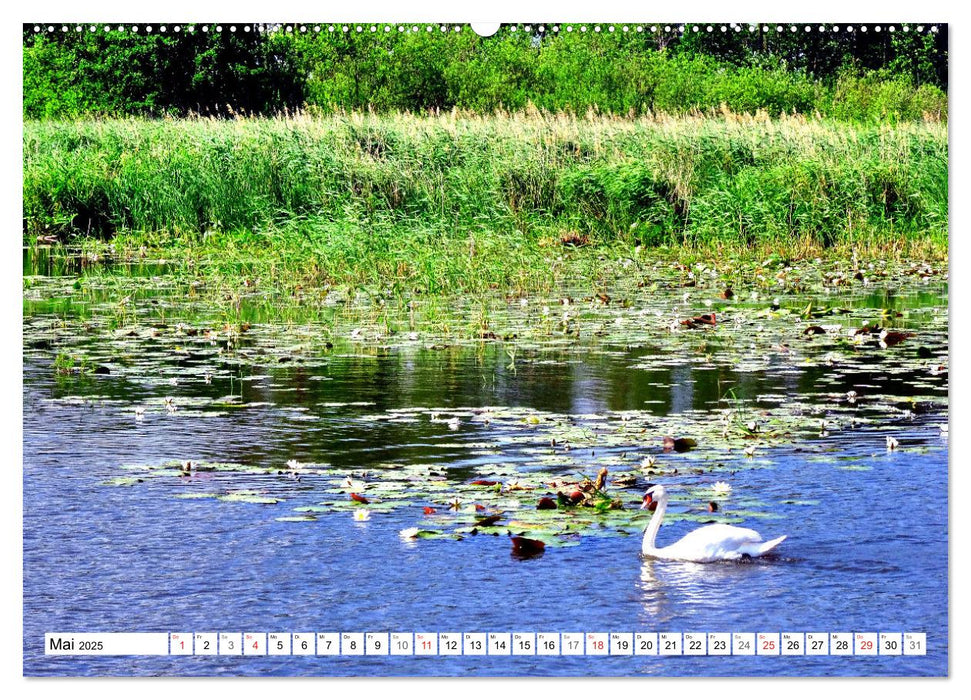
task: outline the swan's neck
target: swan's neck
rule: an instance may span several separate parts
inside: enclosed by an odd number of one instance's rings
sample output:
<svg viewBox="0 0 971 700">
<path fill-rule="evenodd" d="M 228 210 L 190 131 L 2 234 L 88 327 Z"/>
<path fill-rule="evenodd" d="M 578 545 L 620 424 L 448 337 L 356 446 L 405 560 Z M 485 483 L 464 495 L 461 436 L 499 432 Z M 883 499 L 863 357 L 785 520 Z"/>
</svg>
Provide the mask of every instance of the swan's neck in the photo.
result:
<svg viewBox="0 0 971 700">
<path fill-rule="evenodd" d="M 658 500 L 658 505 L 649 523 L 645 529 L 642 547 L 642 552 L 648 552 L 656 549 L 655 541 L 666 510 L 667 501 L 667 497 L 665 496 Z"/>
</svg>

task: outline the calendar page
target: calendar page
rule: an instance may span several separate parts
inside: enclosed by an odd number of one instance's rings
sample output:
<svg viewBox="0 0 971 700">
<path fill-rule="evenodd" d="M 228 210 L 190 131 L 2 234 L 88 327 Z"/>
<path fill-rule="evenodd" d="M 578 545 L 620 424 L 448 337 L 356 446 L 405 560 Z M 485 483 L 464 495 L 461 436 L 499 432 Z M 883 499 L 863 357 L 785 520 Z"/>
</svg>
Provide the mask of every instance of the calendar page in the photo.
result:
<svg viewBox="0 0 971 700">
<path fill-rule="evenodd" d="M 655 22 L 644 4 L 622 21 L 463 22 L 336 21 L 321 7 L 317 17 L 269 22 L 187 21 L 30 21 L 22 25 L 23 676 L 936 677 L 949 675 L 948 22 Z"/>
</svg>

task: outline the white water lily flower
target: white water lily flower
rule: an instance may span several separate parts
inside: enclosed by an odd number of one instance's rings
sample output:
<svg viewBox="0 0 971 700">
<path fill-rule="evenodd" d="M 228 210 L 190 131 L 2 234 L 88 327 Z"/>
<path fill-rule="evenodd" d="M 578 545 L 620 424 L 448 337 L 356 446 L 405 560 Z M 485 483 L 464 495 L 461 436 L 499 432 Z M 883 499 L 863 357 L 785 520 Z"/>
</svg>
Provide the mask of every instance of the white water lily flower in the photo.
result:
<svg viewBox="0 0 971 700">
<path fill-rule="evenodd" d="M 291 459 L 286 462 L 286 465 L 290 470 L 295 471 L 301 469 L 303 465 L 295 459 Z"/>
<path fill-rule="evenodd" d="M 656 462 L 656 458 L 654 455 L 650 455 L 641 461 L 641 467 L 646 469 L 655 467 Z"/>
<path fill-rule="evenodd" d="M 744 454 L 748 457 L 752 457 L 755 455 L 756 451 L 756 445 L 752 445 L 747 447 L 744 449 Z"/>
<path fill-rule="evenodd" d="M 447 422 L 448 428 L 451 430 L 458 430 L 461 422 L 458 417 L 454 417 Z"/>
<path fill-rule="evenodd" d="M 892 451 L 896 449 L 899 445 L 899 441 L 895 438 L 891 436 L 886 436 L 886 442 L 887 450 Z"/>
<path fill-rule="evenodd" d="M 136 420 L 140 420 L 144 418 L 145 412 L 145 407 L 136 407 L 134 410 Z"/>
<path fill-rule="evenodd" d="M 419 527 L 413 527 L 411 528 L 404 529 L 399 532 L 400 536 L 405 539 L 412 539 L 417 538 L 419 531 Z"/>
<path fill-rule="evenodd" d="M 715 493 L 720 494 L 727 494 L 731 492 L 731 486 L 727 482 L 719 481 L 712 484 L 712 489 Z"/>
<path fill-rule="evenodd" d="M 370 520 L 370 512 L 365 509 L 356 509 L 353 514 L 354 521 L 361 522 Z"/>
</svg>

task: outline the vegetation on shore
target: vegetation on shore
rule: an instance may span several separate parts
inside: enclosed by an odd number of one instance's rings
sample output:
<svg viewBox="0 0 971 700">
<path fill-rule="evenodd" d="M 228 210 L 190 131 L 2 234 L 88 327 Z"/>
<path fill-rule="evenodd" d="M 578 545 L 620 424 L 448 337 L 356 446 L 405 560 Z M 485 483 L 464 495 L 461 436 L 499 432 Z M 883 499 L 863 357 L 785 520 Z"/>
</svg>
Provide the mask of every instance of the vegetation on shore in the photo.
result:
<svg viewBox="0 0 971 700">
<path fill-rule="evenodd" d="M 128 246 L 201 248 L 233 259 L 233 249 L 286 257 L 321 279 L 338 279 L 373 274 L 398 278 L 440 278 L 446 286 L 472 274 L 496 284 L 565 251 L 613 248 L 628 252 L 638 246 L 828 249 L 867 246 L 898 248 L 907 241 L 947 245 L 947 125 L 937 123 L 867 126 L 795 117 L 741 116 L 730 113 L 676 117 L 660 116 L 628 119 L 532 112 L 484 117 L 455 113 L 435 117 L 353 114 L 272 118 L 27 122 L 24 133 L 24 229 L 26 240 L 118 239 Z"/>
<path fill-rule="evenodd" d="M 478 37 L 468 26 L 408 25 L 35 25 L 24 25 L 24 117 L 36 119 L 100 116 L 270 115 L 309 108 L 325 111 L 423 112 L 456 108 L 490 114 L 497 110 L 519 111 L 533 105 L 542 110 L 583 115 L 589 110 L 615 114 L 686 113 L 726 107 L 736 113 L 793 113 L 872 122 L 947 118 L 948 25 L 870 25 L 666 25 L 636 25 L 555 25 L 507 25 L 491 38 Z"/>
</svg>

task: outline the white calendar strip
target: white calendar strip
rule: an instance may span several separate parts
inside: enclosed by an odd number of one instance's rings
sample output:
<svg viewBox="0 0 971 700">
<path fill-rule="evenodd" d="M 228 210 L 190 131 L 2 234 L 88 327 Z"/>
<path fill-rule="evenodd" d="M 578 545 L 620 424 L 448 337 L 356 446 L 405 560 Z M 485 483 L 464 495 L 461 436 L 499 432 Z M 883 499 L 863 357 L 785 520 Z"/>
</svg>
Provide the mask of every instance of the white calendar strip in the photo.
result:
<svg viewBox="0 0 971 700">
<path fill-rule="evenodd" d="M 534 656 L 744 656 L 881 656 L 926 655 L 926 634 L 913 632 L 606 632 L 513 632 L 209 632 L 131 633 L 46 633 L 45 638 L 45 655 L 86 655 L 285 656 L 306 655 L 325 656 Z"/>
</svg>

